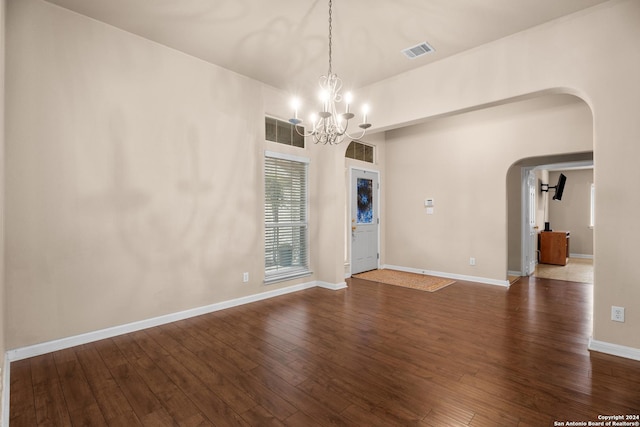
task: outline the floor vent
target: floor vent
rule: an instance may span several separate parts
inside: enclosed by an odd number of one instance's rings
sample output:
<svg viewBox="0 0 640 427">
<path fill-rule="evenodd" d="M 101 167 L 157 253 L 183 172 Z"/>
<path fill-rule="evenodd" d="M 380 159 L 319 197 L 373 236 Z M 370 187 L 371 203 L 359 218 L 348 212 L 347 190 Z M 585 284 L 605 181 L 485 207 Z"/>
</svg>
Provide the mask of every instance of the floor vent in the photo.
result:
<svg viewBox="0 0 640 427">
<path fill-rule="evenodd" d="M 402 53 L 410 59 L 414 59 L 418 57 L 435 51 L 435 49 L 427 43 L 424 42 L 414 46 L 402 50 Z"/>
</svg>

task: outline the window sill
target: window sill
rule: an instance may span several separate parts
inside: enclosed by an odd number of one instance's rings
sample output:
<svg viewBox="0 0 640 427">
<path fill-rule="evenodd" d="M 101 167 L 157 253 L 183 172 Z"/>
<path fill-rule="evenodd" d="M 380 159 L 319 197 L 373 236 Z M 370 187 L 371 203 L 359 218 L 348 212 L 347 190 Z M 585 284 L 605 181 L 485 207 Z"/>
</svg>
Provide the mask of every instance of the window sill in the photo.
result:
<svg viewBox="0 0 640 427">
<path fill-rule="evenodd" d="M 268 285 L 298 278 L 310 276 L 312 275 L 312 271 L 304 269 L 306 270 L 298 270 L 294 271 L 282 272 L 278 274 L 275 274 L 265 277 L 264 282 L 265 285 Z"/>
</svg>

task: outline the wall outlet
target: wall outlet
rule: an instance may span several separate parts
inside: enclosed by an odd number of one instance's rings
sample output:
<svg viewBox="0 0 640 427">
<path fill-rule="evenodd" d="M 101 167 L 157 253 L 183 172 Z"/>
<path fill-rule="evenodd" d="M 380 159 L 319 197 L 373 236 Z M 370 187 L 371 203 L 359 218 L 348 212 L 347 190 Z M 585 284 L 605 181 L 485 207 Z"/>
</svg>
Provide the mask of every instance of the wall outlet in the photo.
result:
<svg viewBox="0 0 640 427">
<path fill-rule="evenodd" d="M 244 272 L 243 275 L 243 282 L 245 283 L 249 281 L 249 274 L 248 272 Z"/>
<path fill-rule="evenodd" d="M 469 265 L 474 266 L 476 265 L 476 259 L 474 257 L 470 257 L 469 261 Z"/>
<path fill-rule="evenodd" d="M 624 322 L 625 312 L 624 314 L 625 309 L 624 307 L 612 306 L 611 309 L 611 320 L 613 321 L 620 322 Z"/>
</svg>

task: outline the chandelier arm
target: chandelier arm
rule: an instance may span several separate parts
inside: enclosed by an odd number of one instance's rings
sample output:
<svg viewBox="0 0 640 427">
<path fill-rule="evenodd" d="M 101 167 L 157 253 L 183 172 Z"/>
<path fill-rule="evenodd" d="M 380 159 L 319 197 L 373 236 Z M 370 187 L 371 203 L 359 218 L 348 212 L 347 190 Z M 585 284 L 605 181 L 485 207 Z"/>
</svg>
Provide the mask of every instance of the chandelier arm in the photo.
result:
<svg viewBox="0 0 640 427">
<path fill-rule="evenodd" d="M 344 135 L 353 140 L 359 140 L 365 135 L 366 131 L 365 129 L 361 130 L 359 135 L 358 136 L 345 132 L 345 134 Z"/>
<path fill-rule="evenodd" d="M 358 140 L 363 137 L 366 132 L 366 128 L 361 130 L 359 135 L 358 136 L 352 135 L 352 134 L 348 132 L 348 128 L 349 122 L 347 119 L 344 129 L 339 135 L 344 139 L 345 136 L 349 138 L 350 139 Z"/>
<path fill-rule="evenodd" d="M 304 132 L 300 132 L 298 124 L 294 124 L 294 127 L 298 135 L 305 138 L 314 135 L 314 131 L 308 132 L 310 133 Z"/>
</svg>

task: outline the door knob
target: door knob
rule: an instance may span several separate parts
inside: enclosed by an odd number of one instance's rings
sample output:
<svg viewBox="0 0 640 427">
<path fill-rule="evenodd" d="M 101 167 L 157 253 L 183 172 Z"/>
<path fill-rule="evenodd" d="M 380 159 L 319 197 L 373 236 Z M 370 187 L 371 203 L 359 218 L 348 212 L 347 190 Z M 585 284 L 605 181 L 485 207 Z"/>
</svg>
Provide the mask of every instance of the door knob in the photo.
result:
<svg viewBox="0 0 640 427">
<path fill-rule="evenodd" d="M 356 231 L 357 226 L 356 228 L 356 226 L 352 226 L 352 231 Z"/>
</svg>

